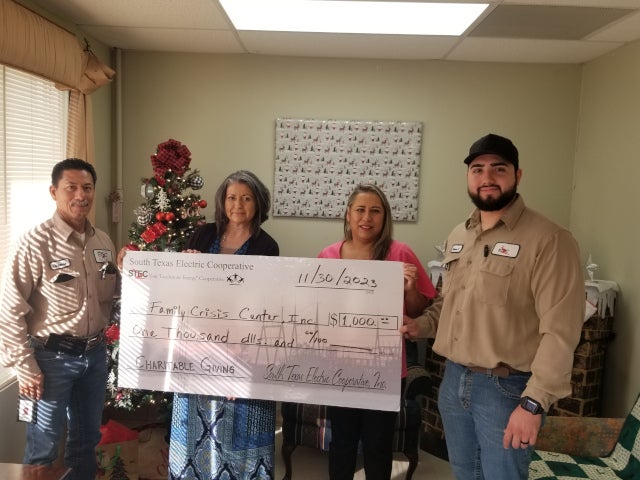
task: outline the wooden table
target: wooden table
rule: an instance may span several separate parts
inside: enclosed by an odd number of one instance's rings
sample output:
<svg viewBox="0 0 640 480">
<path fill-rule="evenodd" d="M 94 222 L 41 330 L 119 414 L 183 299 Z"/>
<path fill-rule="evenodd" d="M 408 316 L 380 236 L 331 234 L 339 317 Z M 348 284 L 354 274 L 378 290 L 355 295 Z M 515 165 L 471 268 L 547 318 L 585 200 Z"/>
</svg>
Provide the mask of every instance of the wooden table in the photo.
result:
<svg viewBox="0 0 640 480">
<path fill-rule="evenodd" d="M 5 480 L 62 480 L 66 477 L 70 470 L 64 466 L 53 467 L 30 465 L 4 463 L 0 463 L 0 479 Z"/>
</svg>

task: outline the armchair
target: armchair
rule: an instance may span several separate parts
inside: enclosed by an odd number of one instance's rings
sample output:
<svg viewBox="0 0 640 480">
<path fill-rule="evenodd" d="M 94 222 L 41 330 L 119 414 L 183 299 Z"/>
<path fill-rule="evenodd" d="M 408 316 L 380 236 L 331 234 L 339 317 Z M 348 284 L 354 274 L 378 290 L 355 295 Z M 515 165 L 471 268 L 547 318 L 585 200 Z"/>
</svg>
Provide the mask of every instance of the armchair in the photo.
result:
<svg viewBox="0 0 640 480">
<path fill-rule="evenodd" d="M 297 446 L 301 445 L 328 451 L 331 439 L 331 428 L 330 421 L 327 417 L 327 407 L 323 405 L 292 403 L 283 402 L 281 407 L 283 440 L 281 452 L 285 466 L 285 474 L 282 480 L 292 480 L 292 455 Z M 428 392 L 431 387 L 431 380 L 425 369 L 419 366 L 409 366 L 404 390 L 402 394 L 400 410 L 396 419 L 393 442 L 394 451 L 403 452 L 409 461 L 406 480 L 410 480 L 417 467 L 418 461 L 419 437 L 422 423 L 421 404 L 420 397 Z"/>
<path fill-rule="evenodd" d="M 623 479 L 628 480 L 640 479 L 640 395 L 626 419 L 597 418 L 589 417 L 547 417 L 545 425 L 542 427 L 529 469 L 529 480 L 551 480 L 555 479 L 570 480 L 586 479 L 603 480 Z"/>
</svg>

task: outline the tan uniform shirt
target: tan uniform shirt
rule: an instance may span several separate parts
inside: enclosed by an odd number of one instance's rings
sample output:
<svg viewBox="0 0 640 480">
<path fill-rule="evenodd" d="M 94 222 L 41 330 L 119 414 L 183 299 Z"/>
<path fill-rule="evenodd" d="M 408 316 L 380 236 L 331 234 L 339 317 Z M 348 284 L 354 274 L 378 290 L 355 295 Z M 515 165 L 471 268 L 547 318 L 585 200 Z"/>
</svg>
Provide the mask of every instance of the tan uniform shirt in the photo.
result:
<svg viewBox="0 0 640 480">
<path fill-rule="evenodd" d="M 113 297 L 116 292 L 117 280 L 116 274 L 108 274 L 102 279 L 99 270 L 105 261 L 115 262 L 115 248 L 109 237 L 103 232 L 94 228 L 87 222 L 84 244 L 81 235 L 76 232 L 55 213 L 53 217 L 28 232 L 17 242 L 5 268 L 0 309 L 0 349 L 2 364 L 15 367 L 19 378 L 28 378 L 41 373 L 29 344 L 29 335 L 45 341 L 50 333 L 69 334 L 81 337 L 91 336 L 101 331 L 108 322 Z"/>
<path fill-rule="evenodd" d="M 572 393 L 570 383 L 574 351 L 578 343 L 584 318 L 585 290 L 577 243 L 569 232 L 526 206 L 519 196 L 495 227 L 482 232 L 479 211 L 475 211 L 466 222 L 456 227 L 447 239 L 444 263 L 446 272 L 443 279 L 442 296 L 418 320 L 423 337 L 436 337 L 433 351 L 455 362 L 467 366 L 492 368 L 504 363 L 517 370 L 533 372 L 523 394 L 540 402 L 545 410 L 555 401 Z"/>
</svg>

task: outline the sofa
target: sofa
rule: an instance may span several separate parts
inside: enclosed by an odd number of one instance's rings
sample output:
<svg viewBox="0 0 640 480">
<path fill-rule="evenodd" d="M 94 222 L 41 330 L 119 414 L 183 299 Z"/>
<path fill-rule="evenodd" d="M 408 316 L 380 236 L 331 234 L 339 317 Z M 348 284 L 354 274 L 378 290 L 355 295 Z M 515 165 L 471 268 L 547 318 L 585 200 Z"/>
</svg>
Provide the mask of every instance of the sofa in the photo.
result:
<svg viewBox="0 0 640 480">
<path fill-rule="evenodd" d="M 576 480 L 580 479 L 605 480 L 640 480 L 640 394 L 626 419 L 583 417 L 548 417 L 540 432 L 529 470 L 529 480 Z"/>
</svg>

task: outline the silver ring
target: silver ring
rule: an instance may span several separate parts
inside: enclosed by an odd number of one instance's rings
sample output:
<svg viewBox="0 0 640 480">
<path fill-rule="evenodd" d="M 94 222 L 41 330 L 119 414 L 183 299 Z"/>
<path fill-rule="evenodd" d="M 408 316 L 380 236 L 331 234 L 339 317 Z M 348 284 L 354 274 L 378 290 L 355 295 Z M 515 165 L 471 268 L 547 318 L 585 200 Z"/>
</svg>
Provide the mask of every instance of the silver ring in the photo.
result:
<svg viewBox="0 0 640 480">
<path fill-rule="evenodd" d="M 521 441 L 520 443 L 523 444 L 527 445 L 530 443 L 528 442 Z"/>
</svg>

